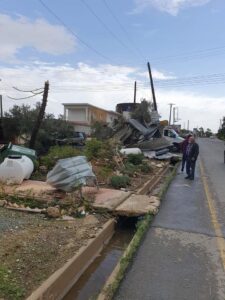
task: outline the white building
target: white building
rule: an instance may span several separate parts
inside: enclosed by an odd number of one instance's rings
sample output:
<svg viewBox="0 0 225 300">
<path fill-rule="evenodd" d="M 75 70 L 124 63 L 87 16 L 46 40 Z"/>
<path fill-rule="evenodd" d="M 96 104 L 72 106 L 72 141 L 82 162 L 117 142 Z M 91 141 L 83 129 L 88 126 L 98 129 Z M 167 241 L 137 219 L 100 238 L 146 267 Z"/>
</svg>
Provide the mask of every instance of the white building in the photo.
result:
<svg viewBox="0 0 225 300">
<path fill-rule="evenodd" d="M 117 113 L 113 111 L 109 111 L 89 104 L 87 103 L 63 103 L 64 109 L 64 119 L 74 125 L 74 130 L 76 131 L 85 132 L 88 136 L 91 132 L 91 125 L 96 121 L 104 122 L 108 124 L 112 123 L 120 114 Z"/>
</svg>

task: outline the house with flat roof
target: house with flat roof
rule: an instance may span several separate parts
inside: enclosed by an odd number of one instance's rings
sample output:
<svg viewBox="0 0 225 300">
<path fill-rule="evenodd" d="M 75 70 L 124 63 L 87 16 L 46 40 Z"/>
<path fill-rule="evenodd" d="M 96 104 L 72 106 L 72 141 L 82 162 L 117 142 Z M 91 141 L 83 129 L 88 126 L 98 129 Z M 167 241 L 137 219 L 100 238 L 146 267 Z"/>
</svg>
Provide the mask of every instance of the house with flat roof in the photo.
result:
<svg viewBox="0 0 225 300">
<path fill-rule="evenodd" d="M 88 136 L 91 132 L 91 126 L 95 121 L 99 121 L 107 124 L 111 124 L 115 119 L 117 119 L 120 114 L 113 111 L 103 109 L 87 103 L 63 103 L 64 109 L 64 119 L 69 122 L 74 126 L 74 130 L 86 133 Z"/>
</svg>

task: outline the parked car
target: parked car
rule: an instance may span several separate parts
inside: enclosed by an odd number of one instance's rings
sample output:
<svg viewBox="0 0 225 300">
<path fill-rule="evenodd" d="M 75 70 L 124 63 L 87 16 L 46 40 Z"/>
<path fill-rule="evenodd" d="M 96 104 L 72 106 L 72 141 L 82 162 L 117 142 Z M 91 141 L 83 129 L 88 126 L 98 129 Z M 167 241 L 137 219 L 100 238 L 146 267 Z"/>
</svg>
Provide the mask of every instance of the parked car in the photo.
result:
<svg viewBox="0 0 225 300">
<path fill-rule="evenodd" d="M 85 133 L 81 132 L 74 132 L 73 136 L 72 137 L 68 137 L 63 139 L 56 139 L 56 144 L 61 145 L 85 145 L 86 137 Z"/>
</svg>

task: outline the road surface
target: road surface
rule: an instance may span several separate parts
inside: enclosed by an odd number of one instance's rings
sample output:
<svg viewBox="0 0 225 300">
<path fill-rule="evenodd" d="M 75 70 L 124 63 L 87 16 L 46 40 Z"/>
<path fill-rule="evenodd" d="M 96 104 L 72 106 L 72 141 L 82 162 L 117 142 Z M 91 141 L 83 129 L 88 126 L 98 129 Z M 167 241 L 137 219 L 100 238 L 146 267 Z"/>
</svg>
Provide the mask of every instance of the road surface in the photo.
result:
<svg viewBox="0 0 225 300">
<path fill-rule="evenodd" d="M 225 243 L 224 239 L 225 233 L 225 167 L 223 159 L 224 143 L 216 139 L 199 139 L 200 155 L 197 166 L 195 182 L 185 179 L 185 175 L 179 172 L 170 187 L 164 199 L 159 213 L 155 218 L 139 250 L 120 287 L 115 299 L 146 300 L 225 300 Z"/>
</svg>

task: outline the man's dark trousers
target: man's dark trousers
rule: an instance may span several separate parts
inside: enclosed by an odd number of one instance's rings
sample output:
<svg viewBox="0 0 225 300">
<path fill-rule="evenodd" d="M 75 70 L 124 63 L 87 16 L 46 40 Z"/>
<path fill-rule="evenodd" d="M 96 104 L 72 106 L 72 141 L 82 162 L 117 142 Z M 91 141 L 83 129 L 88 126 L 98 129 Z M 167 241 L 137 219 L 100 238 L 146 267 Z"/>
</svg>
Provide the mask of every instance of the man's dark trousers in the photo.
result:
<svg viewBox="0 0 225 300">
<path fill-rule="evenodd" d="M 196 160 L 187 159 L 186 162 L 186 170 L 187 174 L 190 179 L 194 179 L 195 170 Z"/>
<path fill-rule="evenodd" d="M 184 169 L 185 164 L 187 157 L 186 159 L 186 154 L 183 154 L 182 159 L 182 164 L 181 171 L 185 170 Z"/>
</svg>

